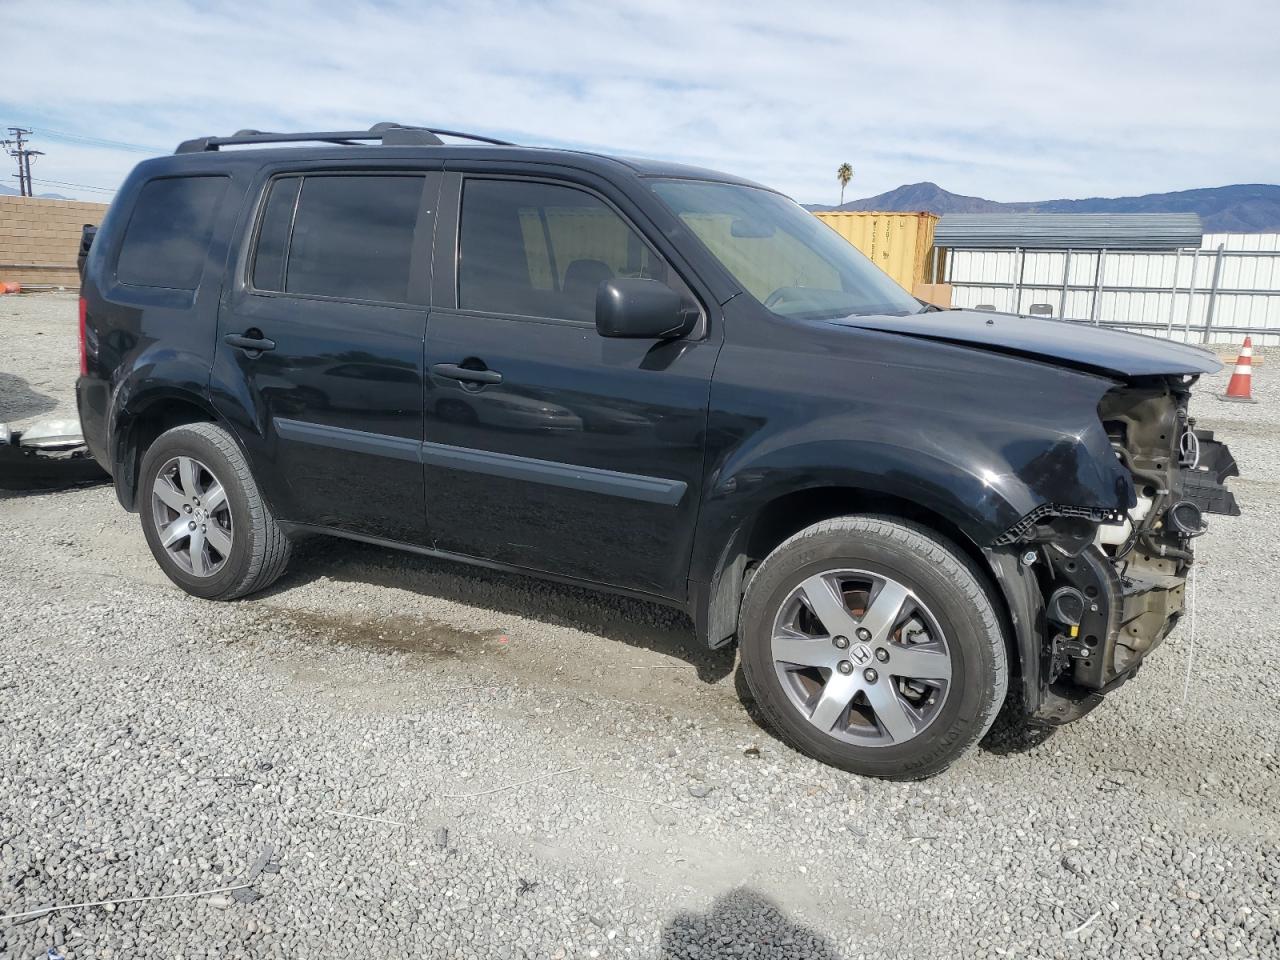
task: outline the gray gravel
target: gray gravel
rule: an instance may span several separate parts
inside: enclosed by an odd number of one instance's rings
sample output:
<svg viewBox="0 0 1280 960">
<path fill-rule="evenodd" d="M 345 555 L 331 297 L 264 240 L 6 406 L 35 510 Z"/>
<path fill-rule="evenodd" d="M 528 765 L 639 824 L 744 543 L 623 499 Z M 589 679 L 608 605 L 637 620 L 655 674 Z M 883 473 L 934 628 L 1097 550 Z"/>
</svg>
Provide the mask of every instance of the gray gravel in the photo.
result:
<svg viewBox="0 0 1280 960">
<path fill-rule="evenodd" d="M 1247 476 L 1234 484 L 1246 516 L 1216 519 L 1201 545 L 1196 638 L 1183 626 L 1140 674 L 1086 720 L 1021 751 L 989 745 L 938 779 L 908 786 L 864 781 L 818 765 L 781 746 L 744 711 L 732 654 L 689 654 L 689 621 L 658 607 L 333 541 L 306 542 L 280 585 L 261 598 L 219 606 L 184 596 L 157 572 L 137 526 L 106 487 L 0 498 L 0 915 L 66 903 L 208 890 L 246 884 L 253 891 L 64 911 L 0 926 L 0 957 L 44 958 L 49 947 L 67 957 L 951 957 L 1199 957 L 1280 955 L 1280 678 L 1280 604 L 1274 584 L 1280 552 L 1280 401 L 1265 363 L 1255 377 L 1256 406 L 1222 405 L 1210 395 L 1226 378 L 1209 378 L 1193 410 L 1230 441 Z M 73 411 L 75 299 L 50 295 L 0 299 L 0 419 Z"/>
</svg>

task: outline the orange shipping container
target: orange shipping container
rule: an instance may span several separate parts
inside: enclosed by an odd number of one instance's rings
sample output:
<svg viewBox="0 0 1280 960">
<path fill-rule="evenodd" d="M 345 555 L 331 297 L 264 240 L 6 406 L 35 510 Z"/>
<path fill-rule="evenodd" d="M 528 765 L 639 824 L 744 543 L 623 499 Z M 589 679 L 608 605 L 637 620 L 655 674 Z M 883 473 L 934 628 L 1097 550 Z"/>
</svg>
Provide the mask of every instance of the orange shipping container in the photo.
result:
<svg viewBox="0 0 1280 960">
<path fill-rule="evenodd" d="M 917 285 L 932 280 L 929 270 L 933 245 L 934 228 L 939 218 L 928 212 L 838 212 L 815 212 L 817 217 L 860 250 L 887 274 L 909 292 L 915 291 Z"/>
</svg>

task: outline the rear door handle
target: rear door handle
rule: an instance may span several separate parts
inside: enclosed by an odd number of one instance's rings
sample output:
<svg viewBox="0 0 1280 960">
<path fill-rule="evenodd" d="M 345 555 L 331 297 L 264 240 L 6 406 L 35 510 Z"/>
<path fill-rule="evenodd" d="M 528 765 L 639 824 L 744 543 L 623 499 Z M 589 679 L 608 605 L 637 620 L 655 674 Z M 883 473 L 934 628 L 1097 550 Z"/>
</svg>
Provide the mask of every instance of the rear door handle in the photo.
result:
<svg viewBox="0 0 1280 960">
<path fill-rule="evenodd" d="M 252 328 L 243 335 L 237 334 L 230 334 L 224 337 L 224 342 L 230 346 L 247 351 L 260 352 L 273 350 L 276 346 L 275 342 L 264 337 L 261 332 Z"/>
<path fill-rule="evenodd" d="M 432 365 L 431 372 L 436 375 L 465 382 L 481 384 L 500 384 L 503 379 L 500 373 L 486 369 L 475 369 L 451 363 L 438 363 Z"/>
</svg>

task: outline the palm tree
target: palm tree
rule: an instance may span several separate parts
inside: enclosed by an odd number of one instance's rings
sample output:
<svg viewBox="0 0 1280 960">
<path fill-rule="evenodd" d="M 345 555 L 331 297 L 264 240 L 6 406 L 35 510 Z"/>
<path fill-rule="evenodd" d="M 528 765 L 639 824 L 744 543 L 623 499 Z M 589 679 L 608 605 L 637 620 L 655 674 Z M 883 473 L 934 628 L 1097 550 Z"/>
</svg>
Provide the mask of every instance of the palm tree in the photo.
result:
<svg viewBox="0 0 1280 960">
<path fill-rule="evenodd" d="M 841 187 L 840 200 L 840 205 L 843 206 L 845 189 L 852 178 L 854 173 L 850 164 L 846 162 L 840 165 L 837 170 L 836 175 Z"/>
</svg>

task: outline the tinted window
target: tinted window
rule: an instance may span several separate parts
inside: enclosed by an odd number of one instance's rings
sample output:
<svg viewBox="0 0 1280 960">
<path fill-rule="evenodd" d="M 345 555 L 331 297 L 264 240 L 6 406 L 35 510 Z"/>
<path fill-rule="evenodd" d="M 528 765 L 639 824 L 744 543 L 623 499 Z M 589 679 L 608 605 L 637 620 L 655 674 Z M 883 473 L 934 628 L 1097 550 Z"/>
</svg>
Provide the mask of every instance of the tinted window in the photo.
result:
<svg viewBox="0 0 1280 960">
<path fill-rule="evenodd" d="M 252 276 L 253 285 L 260 290 L 280 291 L 284 290 L 284 270 L 286 249 L 292 227 L 295 206 L 302 179 L 294 177 L 275 181 L 270 192 L 260 228 L 257 249 Z"/>
<path fill-rule="evenodd" d="M 592 321 L 597 287 L 613 277 L 644 277 L 667 281 L 665 266 L 642 240 L 606 203 L 590 194 L 571 188 L 531 182 L 469 179 L 464 190 L 461 219 L 459 275 L 459 308 L 490 312 Z"/>
<path fill-rule="evenodd" d="M 185 177 L 152 180 L 142 188 L 126 229 L 117 266 L 117 279 L 123 283 L 141 286 L 194 290 L 199 282 L 208 248 L 215 215 L 223 198 L 227 183 L 226 177 Z"/>
<path fill-rule="evenodd" d="M 425 178 L 417 176 L 310 176 L 275 181 L 264 212 L 252 275 L 256 288 L 337 298 L 408 303 L 408 286 L 415 231 Z"/>
<path fill-rule="evenodd" d="M 883 313 L 899 315 L 920 312 L 920 304 L 846 240 L 794 202 L 765 189 L 731 184 L 689 180 L 653 181 L 653 189 L 749 293 L 778 314 L 816 319 Z"/>
</svg>

